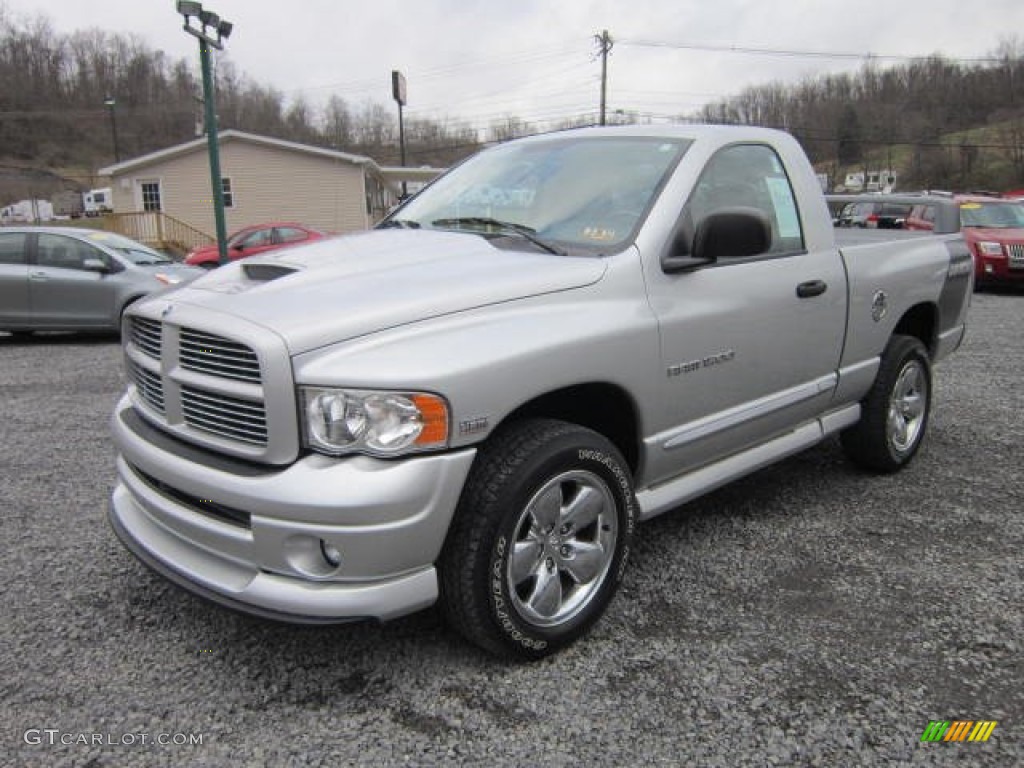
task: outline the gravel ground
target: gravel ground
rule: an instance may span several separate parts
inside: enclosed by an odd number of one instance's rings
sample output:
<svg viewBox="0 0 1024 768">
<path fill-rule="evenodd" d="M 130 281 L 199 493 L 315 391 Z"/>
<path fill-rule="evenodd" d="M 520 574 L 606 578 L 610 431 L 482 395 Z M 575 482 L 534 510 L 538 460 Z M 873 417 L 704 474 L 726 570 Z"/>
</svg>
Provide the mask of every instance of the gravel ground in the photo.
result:
<svg viewBox="0 0 1024 768">
<path fill-rule="evenodd" d="M 104 518 L 114 472 L 107 420 L 123 383 L 119 348 L 113 340 L 53 336 L 21 341 L 0 334 L 0 465 L 5 486 L 0 503 L 8 544 L 0 561 L 0 766 L 443 765 L 507 766 L 1024 765 L 1024 596 L 1022 500 L 1024 296 L 980 294 L 972 307 L 970 337 L 961 351 L 938 368 L 932 429 L 916 462 L 896 477 L 873 477 L 853 470 L 832 441 L 642 526 L 624 588 L 592 635 L 556 657 L 531 665 L 501 664 L 460 641 L 431 610 L 391 624 L 304 629 L 243 617 L 191 597 L 154 576 L 119 545 Z M 921 743 L 922 731 L 933 720 L 998 720 L 988 743 Z M 155 744 L 164 735 L 201 744 Z"/>
</svg>

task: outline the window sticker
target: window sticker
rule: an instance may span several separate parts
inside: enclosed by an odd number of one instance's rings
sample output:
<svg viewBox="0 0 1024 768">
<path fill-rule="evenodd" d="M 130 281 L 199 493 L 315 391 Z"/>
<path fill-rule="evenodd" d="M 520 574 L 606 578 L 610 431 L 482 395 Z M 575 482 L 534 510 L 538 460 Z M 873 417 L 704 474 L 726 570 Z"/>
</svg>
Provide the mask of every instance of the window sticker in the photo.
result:
<svg viewBox="0 0 1024 768">
<path fill-rule="evenodd" d="M 581 236 L 585 239 L 603 242 L 610 242 L 616 240 L 616 230 L 602 227 L 589 226 L 582 229 Z"/>
<path fill-rule="evenodd" d="M 486 205 L 510 208 L 528 208 L 532 205 L 536 191 L 530 188 L 505 188 L 493 186 L 481 186 L 468 189 L 458 196 L 456 203 L 460 205 Z"/>
<path fill-rule="evenodd" d="M 783 238 L 799 238 L 801 234 L 799 220 L 794 200 L 787 179 L 779 177 L 770 177 L 765 179 L 775 213 L 779 236 Z"/>
<path fill-rule="evenodd" d="M 981 209 L 981 205 L 977 203 L 962 203 L 960 207 L 965 210 L 976 210 Z"/>
</svg>

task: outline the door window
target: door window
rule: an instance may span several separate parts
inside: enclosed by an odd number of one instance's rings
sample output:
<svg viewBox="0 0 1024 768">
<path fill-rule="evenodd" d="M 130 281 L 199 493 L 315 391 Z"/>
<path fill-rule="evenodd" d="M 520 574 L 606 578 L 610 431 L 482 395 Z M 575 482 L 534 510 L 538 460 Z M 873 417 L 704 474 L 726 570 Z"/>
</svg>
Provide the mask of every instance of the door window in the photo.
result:
<svg viewBox="0 0 1024 768">
<path fill-rule="evenodd" d="M 112 261 L 108 255 L 88 244 L 69 237 L 44 233 L 39 235 L 38 239 L 36 261 L 39 266 L 71 269 L 86 270 L 85 263 L 88 260 L 99 260 L 109 267 Z"/>
<path fill-rule="evenodd" d="M 283 243 L 297 242 L 308 238 L 308 234 L 303 230 L 292 227 L 278 227 L 277 232 L 278 242 Z"/>
<path fill-rule="evenodd" d="M 247 235 L 239 241 L 238 245 L 245 249 L 272 245 L 272 236 L 273 230 L 270 228 L 256 230 Z"/>
<path fill-rule="evenodd" d="M 802 252 L 804 247 L 802 230 L 794 193 L 784 168 L 776 152 L 766 145 L 751 144 L 730 146 L 720 151 L 709 161 L 688 202 L 685 214 L 695 230 L 702 219 L 711 213 L 728 208 L 744 207 L 757 209 L 766 216 L 772 231 L 770 254 Z"/>
<path fill-rule="evenodd" d="M 27 263 L 26 250 L 27 235 L 20 233 L 4 233 L 0 235 L 0 264 L 15 265 L 23 265 Z"/>
</svg>

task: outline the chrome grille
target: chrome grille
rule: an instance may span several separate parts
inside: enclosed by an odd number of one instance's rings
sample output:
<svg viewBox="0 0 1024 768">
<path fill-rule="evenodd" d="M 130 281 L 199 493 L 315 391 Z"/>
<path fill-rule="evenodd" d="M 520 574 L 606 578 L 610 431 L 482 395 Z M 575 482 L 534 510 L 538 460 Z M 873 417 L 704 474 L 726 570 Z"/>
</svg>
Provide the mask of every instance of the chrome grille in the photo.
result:
<svg viewBox="0 0 1024 768">
<path fill-rule="evenodd" d="M 194 428 L 226 438 L 263 446 L 267 443 L 267 429 L 265 408 L 262 403 L 249 401 L 214 392 L 201 390 L 191 386 L 182 386 L 181 391 L 182 408 L 185 423 Z"/>
<path fill-rule="evenodd" d="M 162 343 L 162 333 L 161 324 L 157 321 L 141 317 L 132 317 L 129 326 L 129 337 L 131 342 L 145 354 L 154 359 L 160 359 Z"/>
<path fill-rule="evenodd" d="M 272 465 L 284 465 L 294 461 L 300 450 L 294 383 L 288 363 L 289 351 L 282 340 L 259 325 L 242 319 L 225 317 L 202 308 L 156 300 L 130 310 L 124 333 L 125 375 L 131 385 L 130 394 L 142 418 L 175 438 L 215 452 Z"/>
<path fill-rule="evenodd" d="M 165 413 L 165 405 L 162 381 L 160 376 L 130 361 L 127 365 L 130 374 L 139 395 L 148 405 L 161 414 Z"/>
<path fill-rule="evenodd" d="M 181 366 L 186 369 L 219 377 L 257 383 L 261 381 L 259 361 L 254 351 L 244 344 L 219 336 L 183 327 L 180 333 L 180 349 L 179 358 Z"/>
<path fill-rule="evenodd" d="M 1024 266 L 1024 244 L 1007 244 L 1006 247 L 1008 254 L 1010 264 L 1014 266 Z"/>
</svg>

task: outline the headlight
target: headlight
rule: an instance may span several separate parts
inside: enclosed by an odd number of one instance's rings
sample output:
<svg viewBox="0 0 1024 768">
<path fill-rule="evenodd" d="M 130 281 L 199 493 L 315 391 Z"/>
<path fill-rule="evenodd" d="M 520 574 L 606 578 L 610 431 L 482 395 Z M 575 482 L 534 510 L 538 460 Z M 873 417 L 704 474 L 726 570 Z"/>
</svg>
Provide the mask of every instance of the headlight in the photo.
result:
<svg viewBox="0 0 1024 768">
<path fill-rule="evenodd" d="M 181 277 L 176 275 L 171 275 L 164 273 L 155 273 L 154 277 L 160 282 L 166 285 L 174 285 L 181 282 Z"/>
<path fill-rule="evenodd" d="M 448 406 L 444 399 L 436 395 L 424 393 L 385 392 L 312 387 L 300 388 L 303 403 L 305 442 L 308 447 L 327 454 L 338 455 L 360 452 L 378 456 L 391 456 L 446 447 L 448 439 Z"/>
<path fill-rule="evenodd" d="M 985 241 L 979 241 L 977 244 L 978 251 L 981 255 L 990 256 L 1001 256 L 1003 252 L 1001 244 L 997 242 Z"/>
</svg>

